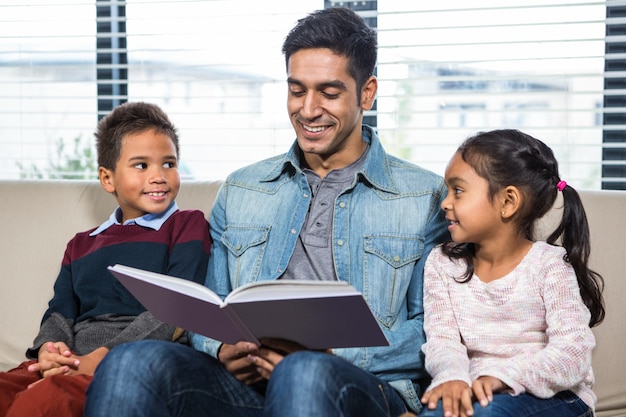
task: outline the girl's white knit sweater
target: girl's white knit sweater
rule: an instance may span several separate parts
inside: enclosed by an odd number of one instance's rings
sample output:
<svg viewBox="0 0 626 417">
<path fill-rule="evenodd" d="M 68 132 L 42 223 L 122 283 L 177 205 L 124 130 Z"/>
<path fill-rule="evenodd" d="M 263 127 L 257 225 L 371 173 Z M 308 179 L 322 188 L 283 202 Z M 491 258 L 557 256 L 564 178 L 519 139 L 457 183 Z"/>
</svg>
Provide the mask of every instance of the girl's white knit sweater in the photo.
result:
<svg viewBox="0 0 626 417">
<path fill-rule="evenodd" d="M 565 249 L 536 241 L 527 255 L 514 270 L 502 278 L 486 283 L 475 274 L 468 283 L 459 283 L 453 278 L 462 276 L 465 271 L 465 262 L 451 260 L 441 252 L 440 247 L 433 249 L 425 265 L 424 286 L 425 329 L 427 341 L 423 348 L 426 359 L 426 368 L 433 377 L 431 389 L 447 381 L 460 380 L 469 384 L 479 376 L 488 375 L 498 378 L 510 387 L 514 395 L 526 392 L 541 398 L 550 397 L 560 391 L 571 390 L 593 409 L 597 400 L 592 388 L 594 379 L 591 364 L 592 350 L 595 345 L 595 338 L 589 326 L 590 314 L 581 297 L 575 274 L 571 265 L 564 261 Z"/>
</svg>

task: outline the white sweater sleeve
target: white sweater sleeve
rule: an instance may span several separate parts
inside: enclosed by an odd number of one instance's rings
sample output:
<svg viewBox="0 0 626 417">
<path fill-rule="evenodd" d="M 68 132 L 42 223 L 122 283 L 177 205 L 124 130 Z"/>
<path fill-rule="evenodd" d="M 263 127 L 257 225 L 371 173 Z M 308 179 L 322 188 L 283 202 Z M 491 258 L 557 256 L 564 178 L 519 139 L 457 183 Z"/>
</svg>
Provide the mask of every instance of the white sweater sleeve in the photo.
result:
<svg viewBox="0 0 626 417">
<path fill-rule="evenodd" d="M 450 262 L 441 252 L 438 246 L 432 250 L 425 264 L 424 275 L 424 328 L 426 335 L 426 342 L 422 348 L 425 355 L 425 361 L 426 369 L 433 378 L 429 390 L 447 381 L 458 380 L 471 384 L 469 372 L 469 361 L 466 348 L 462 341 L 447 286 L 449 278 L 445 272 Z"/>
</svg>

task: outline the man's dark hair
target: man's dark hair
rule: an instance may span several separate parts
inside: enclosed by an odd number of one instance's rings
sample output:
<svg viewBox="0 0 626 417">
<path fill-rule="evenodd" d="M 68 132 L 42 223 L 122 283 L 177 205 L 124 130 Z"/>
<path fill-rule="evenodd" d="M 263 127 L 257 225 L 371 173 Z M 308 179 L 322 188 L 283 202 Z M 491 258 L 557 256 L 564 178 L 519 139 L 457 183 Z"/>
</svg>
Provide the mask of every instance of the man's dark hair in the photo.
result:
<svg viewBox="0 0 626 417">
<path fill-rule="evenodd" d="M 368 26 L 363 19 L 350 9 L 338 7 L 315 11 L 304 18 L 300 19 L 296 25 L 288 34 L 283 44 L 282 51 L 284 53 L 287 65 L 292 54 L 302 49 L 321 48 L 327 48 L 337 54 L 348 58 L 348 72 L 355 79 L 358 94 L 368 78 L 373 75 L 377 59 L 377 41 L 375 31 Z"/>
</svg>

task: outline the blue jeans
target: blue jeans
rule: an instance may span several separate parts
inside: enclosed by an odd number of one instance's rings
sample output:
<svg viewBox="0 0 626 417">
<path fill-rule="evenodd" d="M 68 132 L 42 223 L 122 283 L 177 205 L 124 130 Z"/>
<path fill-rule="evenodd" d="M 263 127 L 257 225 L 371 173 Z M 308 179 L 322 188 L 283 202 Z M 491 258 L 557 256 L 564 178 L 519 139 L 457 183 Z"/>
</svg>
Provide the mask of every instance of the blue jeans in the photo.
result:
<svg viewBox="0 0 626 417">
<path fill-rule="evenodd" d="M 513 396 L 505 393 L 499 394 L 495 394 L 492 402 L 488 406 L 483 407 L 477 402 L 474 403 L 474 413 L 473 417 L 584 417 L 593 417 L 593 411 L 579 397 L 569 391 L 563 391 L 548 399 L 542 399 L 529 394 L 521 394 L 517 396 Z M 425 408 L 419 413 L 419 417 L 443 417 L 442 401 L 439 401 L 436 408 L 432 411 Z"/>
<path fill-rule="evenodd" d="M 276 416 L 303 417 L 312 416 L 367 416 L 396 417 L 407 410 L 399 394 L 388 384 L 342 359 L 325 353 L 306 351 L 290 354 L 276 367 L 267 385 L 248 386 L 238 381 L 214 358 L 189 347 L 169 342 L 147 340 L 119 346 L 113 349 L 100 364 L 88 389 L 84 417 L 110 416 L 183 417 L 217 416 L 221 417 Z"/>
</svg>

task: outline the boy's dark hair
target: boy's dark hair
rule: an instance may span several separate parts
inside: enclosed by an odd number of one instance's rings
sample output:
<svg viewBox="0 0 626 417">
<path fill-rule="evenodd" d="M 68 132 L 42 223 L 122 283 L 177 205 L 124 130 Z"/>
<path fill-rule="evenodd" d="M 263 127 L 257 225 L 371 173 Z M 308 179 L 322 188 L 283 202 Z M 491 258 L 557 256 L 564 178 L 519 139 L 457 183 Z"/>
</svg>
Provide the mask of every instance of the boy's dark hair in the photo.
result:
<svg viewBox="0 0 626 417">
<path fill-rule="evenodd" d="M 98 166 L 114 171 L 121 154 L 122 141 L 126 135 L 140 133 L 147 130 L 153 129 L 160 133 L 167 135 L 172 141 L 175 147 L 177 158 L 179 154 L 179 137 L 176 129 L 165 112 L 158 105 L 142 102 L 127 102 L 117 107 L 99 122 L 95 133 L 98 158 Z"/>
<path fill-rule="evenodd" d="M 558 194 L 557 184 L 561 181 L 558 170 L 558 163 L 551 149 L 541 141 L 517 130 L 506 129 L 480 133 L 465 140 L 460 146 L 457 151 L 463 160 L 474 169 L 477 174 L 488 182 L 489 198 L 493 199 L 497 192 L 508 186 L 516 186 L 522 194 L 522 203 L 514 221 L 527 239 L 534 241 L 534 228 L 536 221 L 547 213 L 553 205 Z M 571 186 L 565 185 L 562 190 L 564 202 L 562 219 L 558 227 L 545 241 L 554 245 L 560 237 L 561 243 L 566 250 L 565 260 L 571 264 L 576 274 L 582 298 L 591 313 L 590 325 L 595 326 L 603 320 L 605 314 L 602 295 L 603 280 L 600 275 L 588 268 L 588 261 L 590 253 L 590 234 L 585 210 L 578 194 Z M 472 277 L 474 269 L 472 260 L 475 249 L 472 243 L 447 242 L 443 248 L 444 253 L 452 258 L 462 258 L 467 262 L 468 268 L 462 281 L 468 281 Z"/>
<path fill-rule="evenodd" d="M 292 54 L 302 49 L 321 48 L 327 48 L 337 54 L 348 58 L 348 72 L 356 80 L 357 93 L 360 97 L 361 89 L 368 78 L 373 75 L 377 59 L 377 44 L 376 33 L 367 25 L 363 19 L 350 9 L 338 7 L 316 11 L 299 20 L 295 27 L 291 30 L 284 41 L 282 49 L 287 65 Z"/>
</svg>

